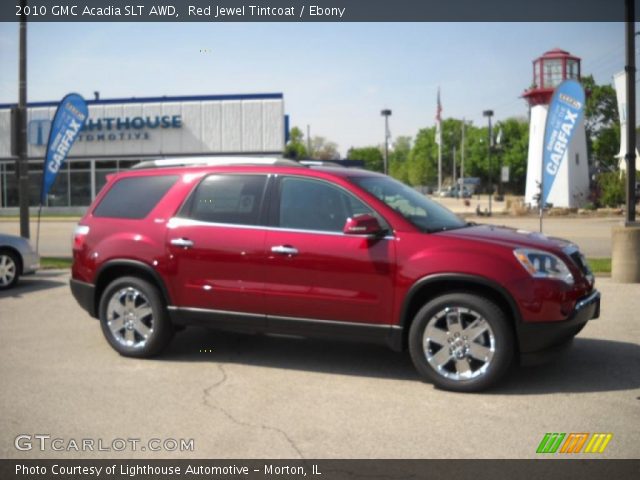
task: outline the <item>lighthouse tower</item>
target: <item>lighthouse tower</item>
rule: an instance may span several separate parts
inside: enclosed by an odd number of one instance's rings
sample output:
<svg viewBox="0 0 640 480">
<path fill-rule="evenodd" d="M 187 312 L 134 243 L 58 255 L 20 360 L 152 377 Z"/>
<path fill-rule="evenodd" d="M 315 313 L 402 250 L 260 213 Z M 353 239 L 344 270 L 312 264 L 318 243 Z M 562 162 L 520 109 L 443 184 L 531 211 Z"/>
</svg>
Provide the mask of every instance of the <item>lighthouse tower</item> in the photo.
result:
<svg viewBox="0 0 640 480">
<path fill-rule="evenodd" d="M 580 79 L 580 59 L 560 49 L 555 49 L 545 53 L 533 61 L 533 84 L 523 95 L 530 105 L 530 127 L 525 199 L 525 203 L 534 206 L 538 205 L 537 196 L 540 192 L 539 184 L 542 170 L 544 133 L 548 109 L 554 90 L 565 79 Z M 547 199 L 547 203 L 557 207 L 573 208 L 582 206 L 588 201 L 589 187 L 589 173 L 584 120 L 576 129 L 570 145 L 567 150 Z"/>
</svg>

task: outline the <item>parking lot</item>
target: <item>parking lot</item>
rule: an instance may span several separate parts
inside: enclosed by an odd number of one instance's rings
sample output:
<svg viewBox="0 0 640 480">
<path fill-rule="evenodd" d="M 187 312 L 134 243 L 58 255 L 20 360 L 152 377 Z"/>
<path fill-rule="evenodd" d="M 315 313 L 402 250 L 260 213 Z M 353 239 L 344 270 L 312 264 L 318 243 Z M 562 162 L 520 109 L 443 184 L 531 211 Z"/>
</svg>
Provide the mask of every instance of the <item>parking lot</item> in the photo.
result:
<svg viewBox="0 0 640 480">
<path fill-rule="evenodd" d="M 545 432 L 609 432 L 614 436 L 602 458 L 637 458 L 640 453 L 640 330 L 637 313 L 640 309 L 640 285 L 621 285 L 600 277 L 597 283 L 603 294 L 602 317 L 588 325 L 564 356 L 543 367 L 516 368 L 499 388 L 484 394 L 456 394 L 440 391 L 419 380 L 408 357 L 377 346 L 284 337 L 229 334 L 195 328 L 179 333 L 165 355 L 151 361 L 120 358 L 104 341 L 98 322 L 89 318 L 70 296 L 67 271 L 47 271 L 23 280 L 17 288 L 0 294 L 0 458 L 165 458 L 169 457 L 224 458 L 532 458 Z M 20 434 L 44 434 L 65 439 L 102 439 L 109 446 L 113 439 L 193 439 L 193 451 L 41 451 L 36 448 L 19 452 L 13 443 Z"/>
</svg>

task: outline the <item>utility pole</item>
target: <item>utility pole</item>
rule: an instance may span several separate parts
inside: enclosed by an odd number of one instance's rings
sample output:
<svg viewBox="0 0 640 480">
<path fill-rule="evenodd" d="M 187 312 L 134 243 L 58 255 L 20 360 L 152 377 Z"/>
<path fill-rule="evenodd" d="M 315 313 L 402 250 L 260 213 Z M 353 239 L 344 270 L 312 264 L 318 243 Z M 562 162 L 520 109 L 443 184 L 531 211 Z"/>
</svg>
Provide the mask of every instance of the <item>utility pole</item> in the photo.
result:
<svg viewBox="0 0 640 480">
<path fill-rule="evenodd" d="M 625 25 L 626 43 L 626 64 L 625 68 L 626 74 L 627 106 L 627 139 L 626 160 L 627 166 L 626 211 L 626 217 L 625 222 L 628 226 L 634 224 L 636 219 L 636 198 L 635 194 L 636 176 L 636 103 L 635 80 L 636 76 L 635 55 L 635 9 L 633 0 L 626 0 L 626 21 Z"/>
<path fill-rule="evenodd" d="M 492 182 L 491 159 L 491 153 L 493 145 L 492 124 L 491 119 L 494 113 L 492 110 L 485 110 L 482 115 L 488 118 L 488 170 L 489 192 L 489 208 L 488 215 L 491 216 L 492 214 L 492 200 L 493 186 Z"/>
<path fill-rule="evenodd" d="M 381 114 L 385 119 L 385 131 L 384 154 L 384 162 L 383 166 L 384 174 L 388 174 L 388 152 L 389 136 L 390 138 L 389 132 L 388 119 L 390 115 L 391 117 L 392 111 L 389 109 L 382 109 Z"/>
<path fill-rule="evenodd" d="M 456 186 L 456 147 L 457 146 L 453 145 L 452 150 L 452 185 L 454 189 Z"/>
<path fill-rule="evenodd" d="M 308 123 L 307 125 L 307 154 L 308 158 L 312 158 L 311 143 L 310 129 L 310 125 Z"/>
<path fill-rule="evenodd" d="M 19 97 L 17 117 L 18 121 L 18 134 L 17 139 L 18 143 L 16 165 L 16 173 L 18 182 L 19 200 L 20 226 L 20 235 L 25 238 L 30 238 L 29 225 L 29 192 L 28 171 L 27 148 L 27 61 L 26 57 L 27 47 L 27 22 L 25 12 L 26 0 L 21 0 L 21 11 L 19 31 Z"/>
</svg>

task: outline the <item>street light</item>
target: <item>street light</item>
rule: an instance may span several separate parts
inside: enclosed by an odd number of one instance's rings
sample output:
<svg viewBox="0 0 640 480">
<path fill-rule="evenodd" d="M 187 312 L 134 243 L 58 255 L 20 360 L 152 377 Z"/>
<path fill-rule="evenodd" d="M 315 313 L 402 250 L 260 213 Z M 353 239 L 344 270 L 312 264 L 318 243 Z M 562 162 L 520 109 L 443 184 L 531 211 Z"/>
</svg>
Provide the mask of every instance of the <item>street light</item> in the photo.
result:
<svg viewBox="0 0 640 480">
<path fill-rule="evenodd" d="M 390 109 L 382 109 L 381 114 L 385 119 L 385 132 L 384 155 L 384 163 L 383 168 L 385 176 L 388 172 L 388 146 L 390 134 L 389 135 L 388 117 L 391 116 L 392 112 Z"/>
<path fill-rule="evenodd" d="M 492 196 L 493 188 L 492 184 L 491 163 L 491 152 L 493 144 L 492 133 L 492 126 L 491 119 L 494 113 L 493 110 L 485 110 L 482 115 L 488 118 L 488 169 L 489 191 L 489 210 L 488 215 L 491 216 L 492 212 Z"/>
</svg>

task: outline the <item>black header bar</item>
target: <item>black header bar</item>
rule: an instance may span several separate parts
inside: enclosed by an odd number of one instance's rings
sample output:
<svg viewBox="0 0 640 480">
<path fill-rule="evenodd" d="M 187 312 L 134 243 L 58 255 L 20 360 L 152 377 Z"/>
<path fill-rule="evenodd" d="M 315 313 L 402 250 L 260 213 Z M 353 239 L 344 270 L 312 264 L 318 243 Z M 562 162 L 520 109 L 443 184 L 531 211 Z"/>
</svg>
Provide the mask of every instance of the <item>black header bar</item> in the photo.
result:
<svg viewBox="0 0 640 480">
<path fill-rule="evenodd" d="M 25 13 L 29 22 L 47 22 L 447 22 L 451 21 L 498 22 L 548 22 L 624 21 L 624 0 L 301 0 L 170 0 L 166 1 L 132 0 L 26 0 L 26 7 L 22 10 L 19 0 L 3 0 L 0 4 L 0 21 L 7 22 L 20 21 L 20 13 Z M 640 0 L 635 0 L 637 22 L 640 9 Z"/>
</svg>

